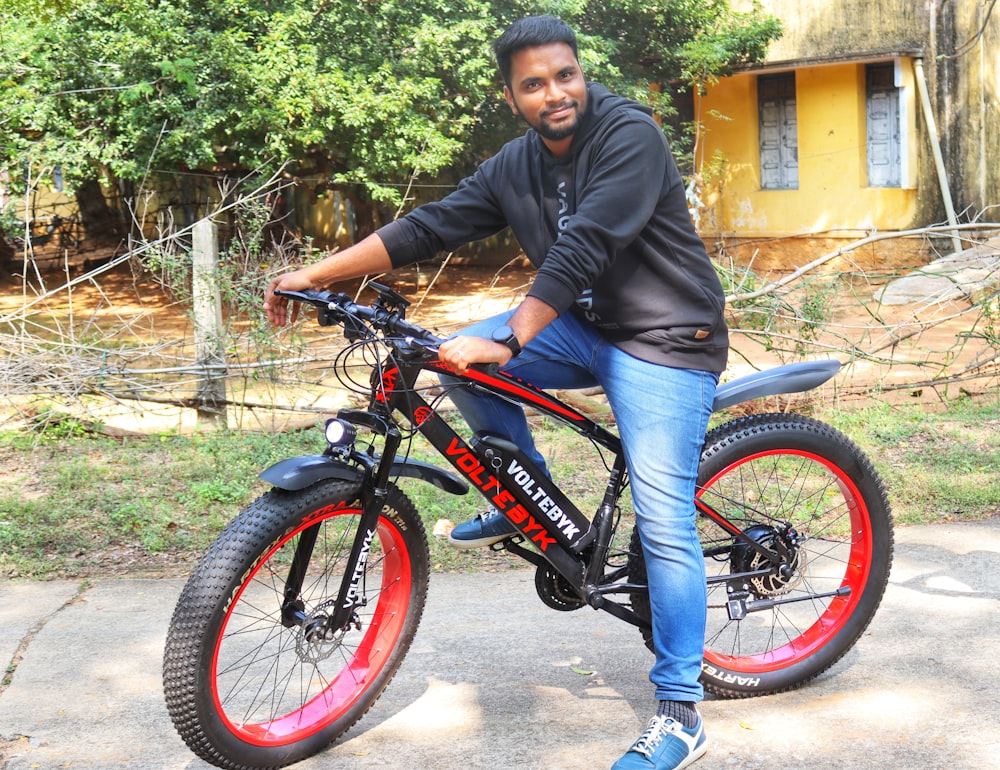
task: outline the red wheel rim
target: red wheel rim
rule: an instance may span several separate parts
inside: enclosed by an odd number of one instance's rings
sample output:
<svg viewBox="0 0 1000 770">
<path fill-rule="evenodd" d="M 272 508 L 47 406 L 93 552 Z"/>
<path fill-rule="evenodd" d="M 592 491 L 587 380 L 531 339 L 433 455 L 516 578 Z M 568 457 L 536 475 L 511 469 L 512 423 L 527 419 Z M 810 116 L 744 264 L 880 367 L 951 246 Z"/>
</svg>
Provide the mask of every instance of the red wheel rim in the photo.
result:
<svg viewBox="0 0 1000 770">
<path fill-rule="evenodd" d="M 706 647 L 704 658 L 707 665 L 747 674 L 765 673 L 787 668 L 813 655 L 839 633 L 852 616 L 857 605 L 861 600 L 870 572 L 873 544 L 869 513 L 862 496 L 854 483 L 840 468 L 821 457 L 811 453 L 782 450 L 754 454 L 719 471 L 703 487 L 699 495 L 710 492 L 715 483 L 741 466 L 759 459 L 771 456 L 796 456 L 816 463 L 827 469 L 835 486 L 842 494 L 851 535 L 848 539 L 848 553 L 840 586 L 850 588 L 849 595 L 832 598 L 824 609 L 807 628 L 797 629 L 798 635 L 771 649 L 753 654 L 726 654 Z"/>
<path fill-rule="evenodd" d="M 411 568 L 408 550 L 402 540 L 402 533 L 385 518 L 378 519 L 377 535 L 381 548 L 380 560 L 381 580 L 377 587 L 369 586 L 366 595 L 377 591 L 377 602 L 370 612 L 360 639 L 331 656 L 338 664 L 328 678 L 315 672 L 320 684 L 291 707 L 283 707 L 262 719 L 254 716 L 246 720 L 226 705 L 230 693 L 221 691 L 219 676 L 223 649 L 231 635 L 242 633 L 247 623 L 240 610 L 245 593 L 258 579 L 276 553 L 309 527 L 335 518 L 359 515 L 359 509 L 331 507 L 310 517 L 307 523 L 284 535 L 255 564 L 227 609 L 213 654 L 210 682 L 217 713 L 227 728 L 242 740 L 258 746 L 279 746 L 294 743 L 320 731 L 345 715 L 371 687 L 389 661 L 404 627 L 411 590 Z M 276 660 L 272 662 L 262 661 L 260 683 L 242 684 L 241 690 L 259 686 L 262 700 L 267 700 L 267 687 L 293 685 L 291 676 L 278 677 Z M 295 650 L 290 643 L 279 641 L 281 637 L 296 633 L 297 629 L 285 629 L 271 619 L 271 637 L 267 641 L 271 647 L 282 648 L 285 655 L 295 655 Z"/>
</svg>

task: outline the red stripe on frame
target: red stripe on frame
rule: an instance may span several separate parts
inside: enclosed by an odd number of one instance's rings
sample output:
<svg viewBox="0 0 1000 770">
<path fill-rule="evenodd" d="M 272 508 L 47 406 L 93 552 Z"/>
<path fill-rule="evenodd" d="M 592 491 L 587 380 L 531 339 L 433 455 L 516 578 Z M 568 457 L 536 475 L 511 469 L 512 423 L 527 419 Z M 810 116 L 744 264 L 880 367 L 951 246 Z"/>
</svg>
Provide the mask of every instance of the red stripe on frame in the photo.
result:
<svg viewBox="0 0 1000 770">
<path fill-rule="evenodd" d="M 585 416 L 553 399 L 542 391 L 527 383 L 523 384 L 504 378 L 489 375 L 474 369 L 468 369 L 463 372 L 458 372 L 439 361 L 431 365 L 435 369 L 460 377 L 483 383 L 487 383 L 500 390 L 519 395 L 537 404 L 543 405 L 550 410 L 560 414 L 567 418 L 579 422 L 588 420 Z"/>
</svg>

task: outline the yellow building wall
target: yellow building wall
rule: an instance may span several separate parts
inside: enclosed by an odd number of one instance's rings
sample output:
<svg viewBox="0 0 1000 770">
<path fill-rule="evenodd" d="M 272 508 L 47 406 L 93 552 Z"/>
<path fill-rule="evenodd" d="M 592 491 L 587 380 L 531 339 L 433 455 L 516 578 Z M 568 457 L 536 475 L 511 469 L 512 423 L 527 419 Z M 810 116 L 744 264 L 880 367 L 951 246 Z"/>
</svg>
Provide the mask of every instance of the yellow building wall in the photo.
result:
<svg viewBox="0 0 1000 770">
<path fill-rule="evenodd" d="M 918 105 L 911 64 L 906 60 L 897 69 L 897 82 L 901 87 L 901 128 L 905 135 L 904 185 L 900 188 L 867 187 L 865 65 L 856 63 L 806 67 L 796 70 L 796 106 L 799 176 L 799 188 L 787 190 L 761 190 L 756 74 L 739 74 L 722 80 L 696 101 L 696 113 L 705 130 L 697 158 L 702 160 L 703 192 L 702 232 L 706 237 L 734 235 L 744 238 L 814 234 L 840 237 L 873 230 L 899 230 L 911 227 L 917 214 L 916 167 L 916 111 Z"/>
</svg>

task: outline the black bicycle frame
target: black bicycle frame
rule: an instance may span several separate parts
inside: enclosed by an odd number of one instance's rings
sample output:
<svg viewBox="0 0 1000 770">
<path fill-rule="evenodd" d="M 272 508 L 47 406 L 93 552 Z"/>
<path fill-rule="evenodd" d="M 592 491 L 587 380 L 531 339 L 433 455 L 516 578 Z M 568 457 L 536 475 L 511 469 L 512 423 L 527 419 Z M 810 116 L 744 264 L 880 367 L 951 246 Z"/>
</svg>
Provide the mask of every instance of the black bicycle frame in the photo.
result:
<svg viewBox="0 0 1000 770">
<path fill-rule="evenodd" d="M 503 371 L 489 371 L 473 368 L 459 373 L 438 360 L 384 370 L 377 392 L 386 399 L 389 407 L 398 410 L 461 475 L 514 524 L 524 538 L 585 598 L 587 582 L 594 582 L 598 576 L 589 573 L 587 567 L 593 560 L 583 556 L 589 547 L 599 542 L 605 515 L 609 520 L 626 480 L 620 439 L 582 414 L 537 388 Z M 566 424 L 611 451 L 615 460 L 602 505 L 593 520 L 581 512 L 517 446 L 497 437 L 477 435 L 468 444 L 435 412 L 414 387 L 418 374 L 423 370 L 448 375 L 461 381 L 461 387 L 471 387 L 527 405 Z M 535 552 L 525 551 L 533 556 L 529 560 L 538 563 Z"/>
<path fill-rule="evenodd" d="M 608 596 L 647 590 L 647 586 L 618 582 L 628 570 L 621 568 L 602 574 L 614 529 L 616 505 L 628 480 L 620 438 L 548 393 L 501 370 L 472 368 L 459 372 L 439 361 L 415 356 L 412 361 L 397 351 L 372 372 L 372 397 L 368 411 L 342 410 L 337 417 L 364 426 L 386 437 L 382 455 L 366 467 L 362 486 L 362 516 L 334 613 L 327 628 L 342 629 L 351 621 L 358 581 L 362 580 L 369 547 L 388 488 L 401 437 L 390 416 L 398 411 L 467 481 L 512 522 L 524 540 L 534 544 L 536 552 L 508 539 L 502 546 L 537 566 L 550 565 L 585 602 L 637 626 L 648 628 L 650 623 Z M 471 387 L 532 408 L 568 426 L 611 452 L 614 458 L 601 505 L 592 519 L 580 512 L 536 466 L 513 443 L 493 436 L 475 436 L 467 443 L 420 394 L 416 384 L 422 370 L 446 375 L 462 382 L 455 387 Z M 779 557 L 751 538 L 700 498 L 695 499 L 698 512 L 716 522 L 722 529 L 764 557 L 764 568 L 735 576 L 742 579 L 766 574 Z M 293 585 L 287 595 L 295 594 Z"/>
<path fill-rule="evenodd" d="M 285 625 L 302 625 L 311 633 L 338 634 L 352 624 L 370 550 L 392 479 L 399 475 L 420 477 L 453 494 L 467 492 L 462 481 L 435 467 L 396 457 L 403 438 L 392 415 L 399 411 L 464 478 L 511 521 L 520 534 L 499 545 L 537 566 L 545 583 L 563 578 L 559 590 L 571 589 L 582 601 L 645 629 L 650 623 L 608 596 L 648 591 L 648 586 L 627 583 L 628 567 L 607 565 L 619 499 L 628 482 L 621 439 L 560 400 L 494 366 L 455 371 L 435 357 L 442 340 L 421 327 L 403 320 L 407 301 L 384 285 L 371 283 L 380 296 L 375 305 L 361 308 L 343 294 L 278 291 L 283 296 L 317 306 L 320 326 L 342 325 L 348 341 L 388 343 L 391 352 L 371 373 L 368 411 L 341 410 L 340 419 L 364 426 L 385 439 L 381 456 L 356 446 L 331 448 L 322 456 L 292 459 L 267 469 L 277 487 L 286 482 L 303 486 L 329 477 L 358 484 L 362 514 L 332 616 L 307 617 L 298 596 L 315 539 L 304 530 L 286 582 L 282 614 Z M 566 425 L 614 454 L 603 499 L 592 520 L 579 511 L 517 445 L 496 436 L 476 435 L 467 444 L 417 391 L 417 379 L 422 371 L 447 375 L 468 387 L 532 408 Z M 787 535 L 793 541 L 797 535 L 788 523 L 774 522 L 779 536 L 770 548 L 711 506 L 698 488 L 694 500 L 695 509 L 733 539 L 704 553 L 715 558 L 745 553 L 734 548 L 753 550 L 759 568 L 711 578 L 707 582 L 726 582 L 736 605 L 732 618 L 766 606 L 843 594 L 843 590 L 805 597 L 750 601 L 747 580 L 788 568 L 789 545 L 782 540 Z M 805 391 L 829 379 L 841 367 L 836 361 L 787 365 L 738 380 L 716 392 L 714 411 L 760 396 Z M 746 501 L 721 499 L 722 504 L 742 507 Z M 536 551 L 521 546 L 530 540 Z"/>
<path fill-rule="evenodd" d="M 620 438 L 582 414 L 539 389 L 504 372 L 472 368 L 459 373 L 437 360 L 406 361 L 398 350 L 372 372 L 372 398 L 367 411 L 341 410 L 338 418 L 367 427 L 387 440 L 380 457 L 365 468 L 362 480 L 362 514 L 335 610 L 327 628 L 344 629 L 351 621 L 358 580 L 362 579 L 368 550 L 391 478 L 391 470 L 399 445 L 399 434 L 390 417 L 394 411 L 402 415 L 469 483 L 510 520 L 536 552 L 506 540 L 505 546 L 536 566 L 547 562 L 582 599 L 642 627 L 649 624 L 625 607 L 604 599 L 610 591 L 602 571 L 613 528 L 616 505 L 627 480 Z M 566 424 L 610 451 L 614 457 L 602 503 L 593 519 L 583 514 L 525 454 L 511 442 L 491 436 L 475 436 L 467 443 L 420 394 L 415 383 L 423 370 L 448 375 L 461 381 L 461 387 L 472 387 L 529 406 Z M 294 575 L 290 574 L 285 607 L 296 594 Z M 642 590 L 642 586 L 632 587 L 618 583 L 613 591 Z"/>
</svg>

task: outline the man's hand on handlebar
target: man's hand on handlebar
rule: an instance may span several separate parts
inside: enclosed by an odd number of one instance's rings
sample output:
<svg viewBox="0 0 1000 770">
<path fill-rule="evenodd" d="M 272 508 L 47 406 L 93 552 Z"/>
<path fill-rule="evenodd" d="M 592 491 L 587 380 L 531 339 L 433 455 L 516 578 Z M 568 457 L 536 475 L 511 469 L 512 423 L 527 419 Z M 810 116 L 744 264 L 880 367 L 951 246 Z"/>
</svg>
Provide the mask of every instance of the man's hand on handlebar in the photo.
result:
<svg viewBox="0 0 1000 770">
<path fill-rule="evenodd" d="M 458 336 L 448 340 L 441 345 L 439 351 L 439 359 L 451 367 L 459 371 L 463 371 L 473 364 L 497 364 L 504 367 L 512 358 L 511 351 L 507 346 L 485 338 L 470 336 Z"/>
<path fill-rule="evenodd" d="M 305 275 L 303 270 L 297 270 L 279 276 L 273 279 L 266 290 L 263 308 L 270 322 L 276 326 L 284 326 L 297 320 L 300 307 L 298 302 L 291 302 L 285 297 L 275 296 L 274 291 L 278 289 L 289 291 L 300 291 L 315 288 L 311 280 Z"/>
<path fill-rule="evenodd" d="M 372 307 L 355 305 L 346 295 L 331 295 L 327 292 L 314 292 L 313 282 L 301 269 L 274 278 L 268 286 L 263 308 L 271 323 L 278 326 L 294 323 L 298 315 L 301 302 L 315 304 L 329 313 L 337 306 L 339 313 L 329 317 L 329 322 L 320 324 L 337 323 L 343 325 L 348 339 L 368 338 L 373 331 L 409 337 L 416 347 L 436 353 L 438 359 L 456 371 L 464 371 L 475 364 L 488 367 L 505 365 L 513 358 L 509 346 L 482 337 L 463 335 L 443 341 L 432 333 L 404 320 L 405 301 L 401 307 L 387 312 L 382 300 L 388 297 L 403 300 L 385 287 L 373 282 L 372 287 L 380 291 L 380 301 Z M 277 292 L 298 294 L 298 299 L 277 294 Z"/>
</svg>

